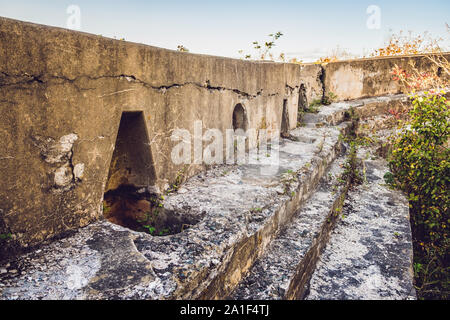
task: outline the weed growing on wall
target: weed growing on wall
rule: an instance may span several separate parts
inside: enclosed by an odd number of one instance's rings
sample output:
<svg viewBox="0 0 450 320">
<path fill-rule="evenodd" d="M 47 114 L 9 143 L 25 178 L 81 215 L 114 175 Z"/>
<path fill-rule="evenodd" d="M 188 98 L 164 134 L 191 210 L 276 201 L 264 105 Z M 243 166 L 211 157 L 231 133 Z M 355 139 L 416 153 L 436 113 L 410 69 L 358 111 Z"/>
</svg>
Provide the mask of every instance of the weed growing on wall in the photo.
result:
<svg viewBox="0 0 450 320">
<path fill-rule="evenodd" d="M 284 62 L 285 58 L 284 52 L 280 54 L 276 60 L 272 51 L 272 50 L 276 45 L 277 40 L 283 36 L 283 32 L 278 32 L 276 33 L 268 35 L 269 39 L 268 41 L 264 41 L 264 44 L 258 41 L 254 41 L 252 44 L 254 52 L 253 54 L 249 53 L 244 53 L 244 50 L 239 50 L 239 54 L 243 56 L 244 59 L 264 60 L 268 60 L 273 61 L 278 60 Z"/>
<path fill-rule="evenodd" d="M 178 45 L 177 47 L 177 51 L 182 52 L 189 52 L 189 49 L 182 45 Z"/>
</svg>

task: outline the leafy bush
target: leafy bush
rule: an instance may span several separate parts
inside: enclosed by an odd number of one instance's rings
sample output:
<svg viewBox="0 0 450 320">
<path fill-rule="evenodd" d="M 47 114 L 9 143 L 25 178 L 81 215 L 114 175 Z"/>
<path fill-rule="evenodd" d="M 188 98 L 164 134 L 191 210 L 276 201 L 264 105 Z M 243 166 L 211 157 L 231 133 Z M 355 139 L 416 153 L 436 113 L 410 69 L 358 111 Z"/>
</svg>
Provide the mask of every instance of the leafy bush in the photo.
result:
<svg viewBox="0 0 450 320">
<path fill-rule="evenodd" d="M 442 94 L 431 94 L 427 93 L 423 96 L 413 95 L 413 105 L 410 111 L 410 119 L 394 143 L 389 158 L 389 165 L 394 177 L 393 183 L 409 195 L 411 210 L 411 223 L 413 231 L 415 252 L 416 287 L 421 298 L 435 298 L 448 299 L 450 286 L 449 273 L 449 245 L 448 230 L 450 214 L 450 153 L 448 147 L 450 135 L 450 118 L 449 103 Z"/>
</svg>

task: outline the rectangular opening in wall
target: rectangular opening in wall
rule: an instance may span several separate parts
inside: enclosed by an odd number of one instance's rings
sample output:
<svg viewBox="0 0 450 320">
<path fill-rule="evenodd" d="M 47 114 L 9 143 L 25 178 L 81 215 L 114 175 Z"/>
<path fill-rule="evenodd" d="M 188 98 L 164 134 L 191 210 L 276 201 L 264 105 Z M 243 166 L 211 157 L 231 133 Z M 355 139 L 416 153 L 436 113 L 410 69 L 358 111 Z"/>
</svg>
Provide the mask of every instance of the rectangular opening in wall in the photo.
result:
<svg viewBox="0 0 450 320">
<path fill-rule="evenodd" d="M 174 212 L 164 209 L 161 196 L 155 190 L 156 174 L 147 129 L 143 112 L 124 112 L 121 118 L 115 146 L 109 170 L 108 178 L 104 194 L 103 211 L 105 218 L 111 222 L 136 231 L 148 233 L 157 236 L 162 236 L 177 233 L 191 225 L 196 224 L 197 220 L 179 215 Z"/>
<path fill-rule="evenodd" d="M 155 183 L 156 177 L 147 130 L 143 114 L 143 112 L 123 112 L 120 123 L 115 146 L 109 170 L 108 178 L 106 187 L 106 191 L 116 189 L 122 185 L 132 185 L 136 187 L 146 187 L 151 186 Z"/>
<path fill-rule="evenodd" d="M 110 165 L 105 191 L 103 207 L 104 215 L 108 220 L 116 224 L 138 231 L 142 227 L 140 222 L 145 214 L 151 211 L 150 199 L 149 187 L 154 185 L 156 178 L 148 135 L 143 112 L 123 112 L 121 118 L 112 159 Z"/>
</svg>

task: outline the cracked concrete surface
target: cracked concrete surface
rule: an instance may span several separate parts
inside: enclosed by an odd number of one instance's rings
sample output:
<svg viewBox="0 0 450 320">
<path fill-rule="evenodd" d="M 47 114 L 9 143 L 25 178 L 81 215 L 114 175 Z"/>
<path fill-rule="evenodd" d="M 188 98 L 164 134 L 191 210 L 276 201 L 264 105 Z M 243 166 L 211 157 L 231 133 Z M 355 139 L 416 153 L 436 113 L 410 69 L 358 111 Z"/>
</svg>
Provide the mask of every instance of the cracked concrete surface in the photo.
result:
<svg viewBox="0 0 450 320">
<path fill-rule="evenodd" d="M 343 121 L 352 117 L 351 113 L 353 112 L 353 117 L 358 117 L 362 120 L 375 116 L 389 115 L 389 111 L 393 111 L 400 112 L 406 110 L 409 105 L 409 99 L 407 95 L 403 94 L 395 94 L 385 96 L 360 99 L 342 102 L 336 102 L 326 106 L 321 106 L 317 113 L 305 113 L 302 120 L 305 126 L 315 126 L 320 123 L 335 125 Z"/>
<path fill-rule="evenodd" d="M 83 75 L 76 78 L 69 78 L 61 76 L 41 74 L 37 75 L 21 74 L 9 74 L 4 72 L 0 72 L 1 75 L 0 80 L 0 87 L 4 86 L 4 87 L 28 84 L 35 82 L 42 84 L 50 83 L 53 81 L 59 81 L 68 82 L 74 84 L 83 80 L 88 80 L 93 81 L 105 79 L 112 79 L 125 80 L 128 82 L 140 84 L 146 88 L 153 89 L 159 92 L 164 93 L 171 89 L 178 88 L 191 85 L 200 88 L 215 91 L 229 91 L 247 99 L 253 99 L 263 95 L 272 96 L 280 95 L 278 92 L 263 94 L 264 90 L 260 89 L 254 94 L 242 91 L 237 88 L 230 88 L 222 86 L 215 86 L 211 85 L 211 81 L 206 79 L 204 83 L 194 82 L 174 83 L 162 85 L 156 85 L 149 83 L 137 78 L 135 75 L 124 75 L 126 74 L 115 75 L 91 76 Z M 290 89 L 290 93 L 293 94 L 298 87 L 293 88 L 286 84 L 286 89 Z"/>
</svg>

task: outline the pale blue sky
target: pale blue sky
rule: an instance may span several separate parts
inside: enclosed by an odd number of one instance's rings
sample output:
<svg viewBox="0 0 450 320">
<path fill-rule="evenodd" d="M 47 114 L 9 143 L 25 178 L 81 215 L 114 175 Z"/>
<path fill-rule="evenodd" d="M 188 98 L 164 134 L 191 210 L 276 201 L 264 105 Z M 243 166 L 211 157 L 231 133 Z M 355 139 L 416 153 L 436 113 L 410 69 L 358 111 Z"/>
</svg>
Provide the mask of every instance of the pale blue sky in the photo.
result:
<svg viewBox="0 0 450 320">
<path fill-rule="evenodd" d="M 289 55 L 312 59 L 326 54 L 338 46 L 355 54 L 361 55 L 384 43 L 391 31 L 409 30 L 419 33 L 426 31 L 445 38 L 445 46 L 449 46 L 449 35 L 446 30 L 445 23 L 450 23 L 450 1 L 444 0 L 378 1 L 374 0 L 306 1 L 297 0 L 221 1 L 190 0 L 186 1 L 153 1 L 131 0 L 126 1 L 102 0 L 0 0 L 0 16 L 66 28 L 67 15 L 66 10 L 69 5 L 78 5 L 81 10 L 81 31 L 143 43 L 176 50 L 177 45 L 182 44 L 192 52 L 233 57 L 239 57 L 238 50 L 250 51 L 252 42 L 256 40 L 265 40 L 267 34 L 281 31 L 285 34 L 278 43 L 275 52 L 283 51 Z M 369 16 L 366 12 L 368 5 L 378 5 L 381 10 L 381 30 L 370 30 L 365 26 Z"/>
</svg>

